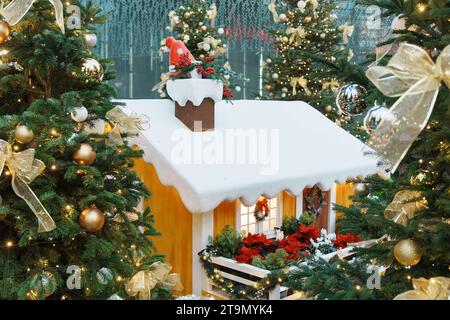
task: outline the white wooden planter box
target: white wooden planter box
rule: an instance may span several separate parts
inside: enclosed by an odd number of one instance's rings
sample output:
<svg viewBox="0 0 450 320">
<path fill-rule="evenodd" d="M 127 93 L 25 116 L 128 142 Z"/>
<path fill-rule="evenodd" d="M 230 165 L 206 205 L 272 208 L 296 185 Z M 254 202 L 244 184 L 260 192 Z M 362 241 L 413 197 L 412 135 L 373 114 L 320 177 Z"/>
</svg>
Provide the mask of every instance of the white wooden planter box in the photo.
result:
<svg viewBox="0 0 450 320">
<path fill-rule="evenodd" d="M 244 285 L 254 287 L 256 282 L 265 278 L 272 272 L 252 265 L 240 263 L 234 260 L 222 257 L 211 257 L 211 261 L 216 267 L 220 276 L 224 278 Z M 305 300 L 306 298 L 302 292 L 296 292 L 286 287 L 277 284 L 264 298 L 268 300 Z M 227 300 L 231 298 L 218 287 L 208 278 L 207 293 Z M 336 256 L 342 258 L 346 258 L 353 255 L 353 247 L 348 247 L 346 248 L 322 257 L 327 261 Z M 223 271 L 224 268 L 233 270 L 240 273 L 240 276 Z M 286 270 L 290 271 L 295 270 L 296 267 L 292 267 Z M 257 277 L 257 281 L 253 279 Z"/>
</svg>

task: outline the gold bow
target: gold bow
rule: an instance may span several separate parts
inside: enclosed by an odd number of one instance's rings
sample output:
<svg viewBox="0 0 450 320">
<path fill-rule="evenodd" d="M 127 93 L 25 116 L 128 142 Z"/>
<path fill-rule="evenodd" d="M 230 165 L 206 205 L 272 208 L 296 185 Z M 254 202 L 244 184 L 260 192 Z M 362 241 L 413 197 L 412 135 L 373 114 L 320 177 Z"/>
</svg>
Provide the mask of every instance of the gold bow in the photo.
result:
<svg viewBox="0 0 450 320">
<path fill-rule="evenodd" d="M 268 6 L 268 7 L 269 12 L 271 12 L 273 17 L 274 22 L 277 23 L 281 20 L 280 19 L 276 9 L 276 0 L 271 0 L 271 1 Z"/>
<path fill-rule="evenodd" d="M 303 77 L 295 77 L 291 79 L 290 84 L 292 86 L 293 90 L 293 92 L 292 92 L 294 96 L 297 94 L 297 86 L 299 86 L 303 88 L 307 96 L 311 95 L 311 92 L 308 87 L 308 80 L 302 76 Z"/>
<path fill-rule="evenodd" d="M 45 165 L 41 160 L 34 159 L 35 151 L 34 149 L 30 149 L 17 153 L 13 152 L 10 144 L 4 140 L 0 140 L 0 174 L 2 173 L 5 165 L 7 166 L 12 177 L 12 187 L 17 196 L 23 199 L 34 213 L 38 221 L 38 232 L 48 232 L 56 228 L 55 222 L 34 193 L 28 185 L 32 183 L 45 169 Z"/>
<path fill-rule="evenodd" d="M 331 79 L 331 80 L 323 82 L 322 86 L 322 90 L 326 90 L 328 89 L 335 93 L 337 93 L 340 87 L 340 83 L 335 79 Z"/>
<path fill-rule="evenodd" d="M 137 135 L 142 130 L 144 130 L 143 125 L 143 121 L 140 116 L 134 115 L 128 116 L 120 107 L 116 107 L 106 113 L 106 119 L 110 121 L 114 126 L 108 136 L 107 144 L 120 146 L 124 144 L 121 134 L 121 132 L 126 133 L 133 135 Z"/>
<path fill-rule="evenodd" d="M 298 7 L 300 8 L 300 12 L 303 13 L 306 11 L 306 7 L 309 3 L 310 4 L 312 9 L 315 11 L 318 7 L 319 5 L 317 0 L 306 0 L 305 2 L 305 6 L 303 7 Z"/>
<path fill-rule="evenodd" d="M 25 15 L 26 15 L 33 5 L 37 0 L 12 0 L 7 6 L 0 9 L 0 14 L 5 18 L 9 25 L 13 26 L 20 22 Z M 64 16 L 64 9 L 63 4 L 61 0 L 48 0 L 53 5 L 55 9 L 55 13 L 56 21 L 59 27 L 63 33 L 65 33 Z"/>
<path fill-rule="evenodd" d="M 384 214 L 385 218 L 399 224 L 406 225 L 410 219 L 415 217 L 420 214 L 423 210 L 427 209 L 428 202 L 422 195 L 421 191 L 404 190 L 399 192 L 395 195 L 393 200 L 388 206 L 385 210 Z"/>
<path fill-rule="evenodd" d="M 354 31 L 354 26 L 350 25 L 347 23 L 344 24 L 338 27 L 339 28 L 337 29 L 343 33 L 343 43 L 346 44 L 349 42 L 349 39 L 352 35 Z"/>
<path fill-rule="evenodd" d="M 169 16 L 170 24 L 169 31 L 173 31 L 174 27 L 177 25 L 177 21 L 179 21 L 179 17 L 177 16 L 175 11 L 170 11 L 168 15 Z"/>
<path fill-rule="evenodd" d="M 394 300 L 446 300 L 450 299 L 450 278 L 444 277 L 436 277 L 428 279 L 422 278 L 412 279 L 414 290 L 408 291 L 400 294 L 395 297 Z"/>
<path fill-rule="evenodd" d="M 210 36 L 203 38 L 203 42 L 198 43 L 197 45 L 199 49 L 202 49 L 204 45 L 205 44 L 209 44 L 213 50 L 217 48 L 219 44 L 219 40 L 214 38 L 215 37 Z"/>
<path fill-rule="evenodd" d="M 211 27 L 214 28 L 216 24 L 216 19 L 218 14 L 217 10 L 217 6 L 214 4 L 213 3 L 210 7 L 210 11 L 209 20 L 211 20 Z"/>
<path fill-rule="evenodd" d="M 291 44 L 295 42 L 298 45 L 300 45 L 302 41 L 306 36 L 307 34 L 305 30 L 301 27 L 294 28 L 290 27 L 291 28 L 287 28 L 286 32 L 289 37 L 289 43 Z"/>
<path fill-rule="evenodd" d="M 389 97 L 400 97 L 390 110 L 391 117 L 382 120 L 369 142 L 370 146 L 388 161 L 392 166 L 394 172 L 415 140 L 426 126 L 434 107 L 442 81 L 450 88 L 450 44 L 445 48 L 434 63 L 426 51 L 419 47 L 411 44 L 404 43 L 399 46 L 398 52 L 393 56 L 386 67 L 374 66 L 368 69 L 367 76 L 382 93 Z"/>
<path fill-rule="evenodd" d="M 156 262 L 151 266 L 151 270 L 142 270 L 136 273 L 125 286 L 125 288 L 128 294 L 133 297 L 137 296 L 141 300 L 151 300 L 151 291 L 159 284 L 170 290 L 180 291 L 183 290 L 179 275 L 175 273 L 170 274 L 172 267 L 168 264 L 160 262 Z"/>
</svg>

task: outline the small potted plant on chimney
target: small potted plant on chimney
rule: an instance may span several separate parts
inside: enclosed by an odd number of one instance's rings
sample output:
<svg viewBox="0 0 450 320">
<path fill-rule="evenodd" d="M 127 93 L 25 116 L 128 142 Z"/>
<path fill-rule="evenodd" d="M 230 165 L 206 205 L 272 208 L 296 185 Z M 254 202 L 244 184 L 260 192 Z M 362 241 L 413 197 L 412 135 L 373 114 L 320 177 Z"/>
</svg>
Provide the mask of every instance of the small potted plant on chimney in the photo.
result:
<svg viewBox="0 0 450 320">
<path fill-rule="evenodd" d="M 215 126 L 215 104 L 224 99 L 229 99 L 233 98 L 233 94 L 224 83 L 227 83 L 227 73 L 226 66 L 222 66 L 214 57 L 208 57 L 201 61 L 196 61 L 183 42 L 172 37 L 166 39 L 166 46 L 170 51 L 170 64 L 168 77 L 166 85 L 167 94 L 175 103 L 175 116 L 181 121 L 192 131 L 203 131 L 214 130 Z"/>
</svg>

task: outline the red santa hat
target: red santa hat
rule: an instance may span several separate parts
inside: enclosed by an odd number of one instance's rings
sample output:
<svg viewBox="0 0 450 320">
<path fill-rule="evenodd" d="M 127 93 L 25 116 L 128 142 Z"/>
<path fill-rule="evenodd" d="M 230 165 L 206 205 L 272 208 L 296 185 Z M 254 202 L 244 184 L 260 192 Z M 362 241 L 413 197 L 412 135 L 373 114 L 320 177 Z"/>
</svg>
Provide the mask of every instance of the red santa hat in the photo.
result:
<svg viewBox="0 0 450 320">
<path fill-rule="evenodd" d="M 173 37 L 168 37 L 166 40 L 166 46 L 170 51 L 170 57 L 169 64 L 170 66 L 174 66 L 179 64 L 180 57 L 186 54 L 188 54 L 191 61 L 194 62 L 195 60 L 194 56 L 193 56 L 189 50 L 185 45 L 183 41 L 179 40 L 177 40 Z"/>
</svg>

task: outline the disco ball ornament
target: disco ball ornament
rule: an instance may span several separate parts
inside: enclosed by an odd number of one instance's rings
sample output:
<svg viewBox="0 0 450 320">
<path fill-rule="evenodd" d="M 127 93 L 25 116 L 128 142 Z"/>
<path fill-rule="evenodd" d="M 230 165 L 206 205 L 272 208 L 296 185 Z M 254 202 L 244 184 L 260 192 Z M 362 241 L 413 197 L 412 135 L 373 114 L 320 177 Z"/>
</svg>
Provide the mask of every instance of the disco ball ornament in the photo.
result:
<svg viewBox="0 0 450 320">
<path fill-rule="evenodd" d="M 367 105 L 365 101 L 365 95 L 367 91 L 362 85 L 350 83 L 343 86 L 339 91 L 336 99 L 336 103 L 340 111 L 347 116 L 351 116 L 355 117 L 360 115 L 367 109 Z"/>
<path fill-rule="evenodd" d="M 86 59 L 85 59 L 82 66 L 82 70 L 85 75 L 91 78 L 96 81 L 102 81 L 104 77 L 104 70 L 102 65 L 96 60 L 92 58 L 88 58 Z"/>
<path fill-rule="evenodd" d="M 372 135 L 375 130 L 379 125 L 382 121 L 391 119 L 392 118 L 392 114 L 391 114 L 389 109 L 388 108 L 387 109 L 385 104 L 381 105 L 378 105 L 376 101 L 374 106 L 367 112 L 363 122 L 365 131 L 370 135 Z"/>
<path fill-rule="evenodd" d="M 103 267 L 96 274 L 98 282 L 103 285 L 107 285 L 113 281 L 113 278 L 114 276 L 111 270 L 112 269 L 106 268 L 108 267 Z"/>
</svg>

